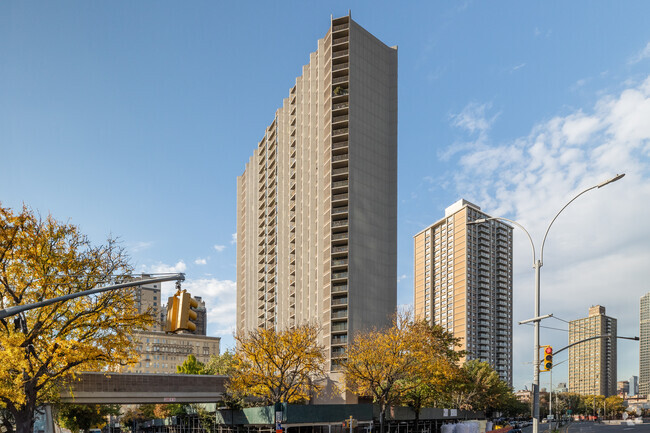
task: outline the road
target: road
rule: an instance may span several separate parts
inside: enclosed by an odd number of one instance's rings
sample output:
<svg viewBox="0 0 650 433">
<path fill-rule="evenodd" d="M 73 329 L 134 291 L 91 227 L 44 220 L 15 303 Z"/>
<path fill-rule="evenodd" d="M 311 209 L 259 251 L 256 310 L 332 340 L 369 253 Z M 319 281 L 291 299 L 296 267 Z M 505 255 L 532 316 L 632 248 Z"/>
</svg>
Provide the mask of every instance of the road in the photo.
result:
<svg viewBox="0 0 650 433">
<path fill-rule="evenodd" d="M 635 424 L 629 425 L 625 424 L 617 425 L 612 425 L 589 422 L 574 422 L 569 425 L 567 433 L 650 433 L 650 423 L 642 424 Z M 548 433 L 548 424 L 540 424 L 540 433 Z M 522 433 L 532 433 L 532 425 L 522 429 Z"/>
<path fill-rule="evenodd" d="M 589 422 L 575 422 L 570 424 L 567 433 L 650 433 L 650 423 L 642 424 L 633 424 L 629 425 L 624 423 L 620 425 L 612 425 Z"/>
</svg>

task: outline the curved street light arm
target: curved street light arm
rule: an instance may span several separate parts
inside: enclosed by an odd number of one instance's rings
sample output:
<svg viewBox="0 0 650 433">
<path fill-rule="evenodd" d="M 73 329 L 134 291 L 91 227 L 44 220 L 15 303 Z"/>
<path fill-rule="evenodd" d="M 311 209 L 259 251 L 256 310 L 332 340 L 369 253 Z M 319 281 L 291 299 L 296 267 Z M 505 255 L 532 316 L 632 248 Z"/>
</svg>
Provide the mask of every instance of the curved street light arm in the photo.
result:
<svg viewBox="0 0 650 433">
<path fill-rule="evenodd" d="M 540 251 L 540 266 L 543 265 L 543 255 L 544 247 L 546 239 L 551 227 L 560 214 L 574 201 L 579 197 L 589 191 L 595 189 L 600 188 L 608 184 L 616 181 L 620 179 L 626 175 L 624 174 L 618 174 L 614 177 L 584 190 L 571 199 L 569 202 L 565 204 L 555 216 L 547 228 L 543 239 L 541 244 Z"/>
</svg>

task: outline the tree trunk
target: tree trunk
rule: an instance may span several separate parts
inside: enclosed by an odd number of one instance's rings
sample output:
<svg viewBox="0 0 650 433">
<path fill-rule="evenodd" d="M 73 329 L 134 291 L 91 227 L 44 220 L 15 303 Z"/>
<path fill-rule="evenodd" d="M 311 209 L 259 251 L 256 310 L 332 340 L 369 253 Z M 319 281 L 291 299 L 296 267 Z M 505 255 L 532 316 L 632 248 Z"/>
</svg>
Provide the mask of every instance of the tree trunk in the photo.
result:
<svg viewBox="0 0 650 433">
<path fill-rule="evenodd" d="M 35 407 L 33 402 L 28 402 L 20 408 L 20 410 L 13 413 L 16 425 L 16 433 L 32 433 L 34 424 L 34 411 Z"/>
</svg>

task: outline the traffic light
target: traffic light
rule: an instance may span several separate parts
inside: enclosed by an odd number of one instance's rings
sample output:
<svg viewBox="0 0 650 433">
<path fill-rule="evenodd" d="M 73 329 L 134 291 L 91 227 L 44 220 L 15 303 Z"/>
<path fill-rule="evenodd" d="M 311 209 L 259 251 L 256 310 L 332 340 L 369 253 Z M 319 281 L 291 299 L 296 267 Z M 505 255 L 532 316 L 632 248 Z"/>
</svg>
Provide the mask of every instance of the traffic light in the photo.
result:
<svg viewBox="0 0 650 433">
<path fill-rule="evenodd" d="M 193 308 L 197 308 L 199 304 L 190 294 L 184 290 L 176 295 L 180 296 L 177 315 L 176 330 L 182 329 L 183 330 L 196 331 L 196 325 L 194 322 L 197 318 L 197 313 L 191 309 Z"/>
<path fill-rule="evenodd" d="M 553 350 L 552 346 L 546 345 L 548 346 L 544 346 L 544 349 L 542 365 L 542 371 L 549 371 L 552 369 L 553 365 Z"/>
<path fill-rule="evenodd" d="M 173 296 L 168 298 L 167 309 L 166 321 L 165 332 L 169 333 L 173 333 L 178 329 L 177 326 L 178 319 L 177 319 L 179 308 L 179 303 L 178 292 Z"/>
</svg>

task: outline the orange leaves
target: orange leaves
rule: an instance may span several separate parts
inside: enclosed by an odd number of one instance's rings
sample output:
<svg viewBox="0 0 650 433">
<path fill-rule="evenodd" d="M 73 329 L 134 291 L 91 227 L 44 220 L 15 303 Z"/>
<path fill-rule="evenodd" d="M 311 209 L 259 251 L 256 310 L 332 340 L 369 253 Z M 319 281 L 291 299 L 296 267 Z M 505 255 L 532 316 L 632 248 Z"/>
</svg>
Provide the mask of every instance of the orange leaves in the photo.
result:
<svg viewBox="0 0 650 433">
<path fill-rule="evenodd" d="M 257 396 L 268 403 L 284 402 L 291 403 L 308 400 L 313 392 L 318 392 L 321 388 L 320 381 L 324 375 L 325 352 L 323 346 L 318 343 L 318 332 L 316 327 L 309 325 L 303 325 L 294 329 L 279 331 L 262 329 L 253 331 L 247 334 L 235 336 L 238 346 L 234 361 L 235 367 L 229 387 L 233 394 Z"/>
<path fill-rule="evenodd" d="M 443 370 L 452 371 L 461 354 L 452 350 L 457 343 L 457 339 L 439 327 L 429 325 L 423 322 L 413 322 L 409 313 L 395 315 L 390 327 L 383 329 L 374 329 L 354 335 L 347 352 L 348 359 L 345 365 L 345 385 L 348 390 L 364 396 L 372 396 L 373 400 L 384 408 L 389 404 L 394 404 L 402 400 L 405 395 L 416 388 L 425 386 L 430 388 L 440 385 Z"/>
<path fill-rule="evenodd" d="M 84 370 L 114 369 L 119 365 L 136 361 L 131 334 L 149 326 L 153 320 L 152 316 L 137 313 L 134 294 L 129 288 L 92 296 L 79 298 L 28 311 L 22 314 L 22 326 L 15 330 L 12 318 L 0 324 L 0 345 L 3 357 L 0 367 L 0 400 L 11 412 L 16 412 L 55 396 L 62 379 Z M 88 289 L 108 283 L 111 275 L 129 275 L 132 269 L 122 248 L 113 240 L 109 239 L 106 245 L 93 245 L 75 226 L 57 221 L 51 216 L 42 219 L 27 207 L 16 213 L 0 205 L 0 308 L 29 304 Z"/>
</svg>

